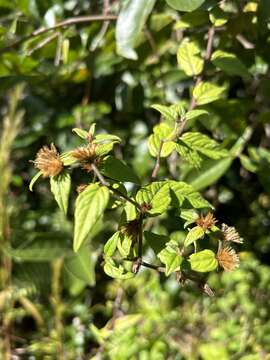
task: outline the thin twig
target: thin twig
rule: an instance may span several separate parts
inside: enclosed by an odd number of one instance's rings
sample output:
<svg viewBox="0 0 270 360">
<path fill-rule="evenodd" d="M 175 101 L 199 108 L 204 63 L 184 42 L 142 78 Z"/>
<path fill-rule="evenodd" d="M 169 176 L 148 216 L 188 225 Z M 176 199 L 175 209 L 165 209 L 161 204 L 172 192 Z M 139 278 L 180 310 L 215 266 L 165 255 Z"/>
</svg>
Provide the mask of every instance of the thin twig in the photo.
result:
<svg viewBox="0 0 270 360">
<path fill-rule="evenodd" d="M 59 32 L 55 32 L 43 40 L 39 42 L 36 46 L 28 50 L 27 55 L 27 56 L 31 56 L 34 52 L 40 49 L 52 41 L 59 36 L 60 33 Z"/>
<path fill-rule="evenodd" d="M 1 49 L 0 50 L 0 54 L 5 52 L 11 49 L 11 48 L 15 48 L 24 42 L 31 39 L 44 34 L 48 32 L 53 31 L 57 29 L 69 26 L 81 23 L 85 23 L 95 21 L 105 21 L 116 20 L 118 16 L 107 14 L 108 15 L 101 14 L 103 15 L 96 15 L 82 16 L 70 18 L 62 21 L 58 23 L 53 26 L 45 28 L 44 27 L 39 29 L 35 30 L 28 35 L 24 37 Z"/>
<path fill-rule="evenodd" d="M 114 194 L 117 198 L 121 198 L 129 202 L 135 206 L 140 212 L 141 210 L 141 206 L 135 201 L 128 196 L 124 194 L 118 190 L 112 187 L 109 182 L 107 182 L 103 176 L 95 165 L 96 164 L 91 164 L 92 168 L 92 169 L 94 173 L 101 183 L 104 186 L 108 187 Z"/>
<path fill-rule="evenodd" d="M 156 178 L 160 168 L 161 158 L 161 154 L 164 143 L 164 141 L 162 138 L 161 141 L 159 149 L 156 160 L 154 168 L 152 172 L 151 178 L 152 178 L 153 181 Z"/>
</svg>

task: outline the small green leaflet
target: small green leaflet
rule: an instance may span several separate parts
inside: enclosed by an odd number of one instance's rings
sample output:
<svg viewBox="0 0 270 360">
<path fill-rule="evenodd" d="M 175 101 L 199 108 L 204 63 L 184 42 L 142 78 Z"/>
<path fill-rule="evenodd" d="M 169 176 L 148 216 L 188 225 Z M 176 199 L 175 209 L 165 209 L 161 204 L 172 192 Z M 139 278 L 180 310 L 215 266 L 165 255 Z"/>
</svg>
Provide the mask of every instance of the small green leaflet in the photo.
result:
<svg viewBox="0 0 270 360">
<path fill-rule="evenodd" d="M 190 230 L 185 240 L 184 245 L 186 247 L 193 243 L 204 236 L 204 231 L 201 226 L 196 226 Z"/>
<path fill-rule="evenodd" d="M 155 126 L 153 130 L 154 133 L 148 138 L 148 146 L 150 154 L 155 158 L 158 154 L 160 149 L 161 143 L 161 141 L 164 141 L 160 155 L 161 157 L 165 157 L 169 156 L 174 149 L 176 144 L 172 141 L 165 140 L 172 137 L 173 131 L 175 129 L 171 128 L 168 124 L 162 123 L 160 124 Z"/>
<path fill-rule="evenodd" d="M 175 241 L 171 240 L 170 242 L 166 244 L 166 248 L 164 249 L 157 255 L 160 260 L 164 265 L 165 263 L 165 275 L 168 276 L 173 272 L 180 270 L 180 266 L 183 260 L 183 258 L 179 253 L 178 245 Z"/>
<path fill-rule="evenodd" d="M 189 260 L 191 267 L 192 271 L 203 272 L 208 272 L 212 271 L 216 269 L 218 265 L 218 261 L 217 260 L 214 252 L 208 249 L 190 255 Z"/>
<path fill-rule="evenodd" d="M 92 228 L 100 217 L 101 217 L 108 203 L 109 199 L 109 191 L 107 187 L 96 184 L 90 184 L 83 192 L 79 194 L 76 200 L 75 205 L 75 210 L 74 239 L 73 248 L 76 253 L 79 250 L 85 240 L 91 231 Z"/>
<path fill-rule="evenodd" d="M 175 121 L 184 116 L 185 115 L 185 111 L 182 105 L 180 104 L 176 104 L 168 106 L 157 104 L 153 104 L 151 107 L 159 112 L 162 116 L 163 120 L 168 121 L 168 124 L 173 125 L 174 125 Z"/>
<path fill-rule="evenodd" d="M 42 173 L 40 170 L 31 180 L 31 181 L 29 185 L 29 190 L 32 191 L 33 191 L 33 187 L 35 183 L 38 179 L 41 175 L 42 177 Z"/>
<path fill-rule="evenodd" d="M 212 24 L 216 27 L 222 26 L 228 22 L 229 16 L 226 12 L 222 11 L 221 7 L 215 6 L 211 11 L 209 15 L 209 18 Z"/>
<path fill-rule="evenodd" d="M 71 187 L 71 178 L 69 174 L 64 172 L 63 172 L 58 175 L 50 178 L 51 192 L 53 193 L 54 197 L 60 208 L 64 213 L 65 215 L 67 214 L 69 195 Z"/>
<path fill-rule="evenodd" d="M 109 276 L 113 278 L 120 279 L 127 279 L 131 278 L 135 276 L 135 274 L 129 271 L 126 271 L 122 265 L 117 266 L 115 262 L 112 258 L 106 258 L 104 268 L 105 273 Z"/>
<path fill-rule="evenodd" d="M 104 247 L 104 252 L 105 256 L 110 257 L 114 254 L 117 248 L 118 243 L 120 240 L 120 232 L 118 231 L 111 236 L 111 237 L 106 243 Z"/>
<path fill-rule="evenodd" d="M 196 43 L 192 42 L 187 39 L 185 39 L 181 44 L 178 50 L 177 55 L 177 60 L 180 67 L 188 76 L 193 76 L 198 75 L 202 72 L 204 63 L 203 59 L 199 56 L 201 52 L 199 48 Z"/>
<path fill-rule="evenodd" d="M 203 109 L 196 109 L 194 110 L 188 111 L 185 115 L 185 119 L 189 121 L 190 120 L 194 119 L 201 116 L 208 115 L 209 115 L 208 111 L 207 111 Z"/>
<path fill-rule="evenodd" d="M 88 139 L 87 138 L 89 135 L 90 134 L 86 131 L 82 129 L 78 128 L 73 128 L 72 131 L 77 134 L 80 138 L 84 139 Z"/>
<path fill-rule="evenodd" d="M 195 10 L 201 6 L 203 4 L 205 0 L 166 0 L 166 1 L 168 4 L 169 5 L 176 10 L 190 12 Z"/>
<path fill-rule="evenodd" d="M 221 98 L 226 88 L 207 82 L 201 82 L 194 88 L 193 93 L 193 95 L 196 101 L 197 106 L 198 105 L 203 105 L 212 102 Z"/>
<path fill-rule="evenodd" d="M 147 204 L 151 206 L 151 209 L 148 210 L 147 213 L 153 215 L 153 216 L 161 214 L 166 211 L 169 205 L 171 200 L 169 190 L 169 186 L 167 182 L 154 182 L 141 188 L 138 192 L 136 196 L 136 200 L 140 205 Z"/>
</svg>

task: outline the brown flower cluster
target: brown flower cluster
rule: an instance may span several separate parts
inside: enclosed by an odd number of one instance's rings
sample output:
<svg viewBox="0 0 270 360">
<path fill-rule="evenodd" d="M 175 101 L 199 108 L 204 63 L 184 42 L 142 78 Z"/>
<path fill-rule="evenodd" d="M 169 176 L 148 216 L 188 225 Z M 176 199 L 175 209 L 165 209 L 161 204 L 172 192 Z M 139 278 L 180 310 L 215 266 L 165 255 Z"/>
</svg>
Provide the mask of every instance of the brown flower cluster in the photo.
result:
<svg viewBox="0 0 270 360">
<path fill-rule="evenodd" d="M 196 224 L 202 228 L 205 231 L 212 228 L 215 224 L 217 221 L 212 213 L 209 212 L 206 216 L 201 215 L 196 221 Z"/>
<path fill-rule="evenodd" d="M 230 227 L 227 225 L 223 223 L 221 229 L 222 235 L 223 233 L 224 241 L 226 241 L 238 243 L 243 243 L 243 238 L 241 238 L 239 234 L 235 228 L 236 227 Z"/>
<path fill-rule="evenodd" d="M 87 172 L 91 172 L 92 170 L 92 164 L 99 165 L 100 165 L 101 159 L 101 158 L 96 155 L 96 149 L 97 145 L 95 144 L 88 144 L 87 146 L 83 146 L 79 147 L 71 152 L 72 157 L 79 161 L 81 165 L 82 169 L 86 170 Z"/>
<path fill-rule="evenodd" d="M 136 241 L 139 231 L 140 223 L 138 220 L 134 220 L 129 222 L 123 227 L 122 226 L 121 232 L 128 236 L 134 242 Z"/>
<path fill-rule="evenodd" d="M 235 269 L 239 266 L 239 258 L 237 254 L 234 249 L 227 245 L 225 246 L 221 246 L 221 248 L 219 249 L 217 254 L 216 257 L 220 266 L 226 271 L 231 271 Z"/>
<path fill-rule="evenodd" d="M 52 145 L 51 143 L 50 149 L 48 146 L 43 146 L 38 152 L 34 161 L 34 166 L 39 170 L 42 172 L 43 177 L 49 177 L 58 175 L 63 169 L 64 165 L 56 148 L 53 143 Z"/>
</svg>

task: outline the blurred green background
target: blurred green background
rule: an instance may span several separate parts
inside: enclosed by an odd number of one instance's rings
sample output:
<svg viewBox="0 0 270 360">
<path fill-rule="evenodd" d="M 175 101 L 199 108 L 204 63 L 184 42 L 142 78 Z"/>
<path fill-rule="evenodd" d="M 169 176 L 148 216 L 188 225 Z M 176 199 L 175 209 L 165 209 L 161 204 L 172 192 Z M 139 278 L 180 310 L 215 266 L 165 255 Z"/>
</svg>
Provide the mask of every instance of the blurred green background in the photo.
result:
<svg viewBox="0 0 270 360">
<path fill-rule="evenodd" d="M 270 71 L 269 32 L 270 8 L 268 0 L 246 1 L 205 1 L 201 8 L 189 13 L 176 11 L 163 0 L 157 0 L 136 41 L 137 60 L 125 58 L 116 51 L 115 21 L 88 21 L 54 29 L 39 36 L 29 35 L 38 28 L 54 26 L 57 22 L 73 17 L 107 13 L 117 15 L 121 4 L 118 0 L 108 2 L 89 0 L 20 0 L 0 0 L 0 110 L 1 122 L 0 163 L 1 289 L 0 296 L 1 326 L 0 353 L 3 359 L 204 359 L 243 359 L 247 360 L 270 359 L 270 259 L 270 150 Z M 115 150 L 115 156 L 126 161 L 148 183 L 155 160 L 149 154 L 146 141 L 154 125 L 159 122 L 159 114 L 149 107 L 155 103 L 166 105 L 188 100 L 193 81 L 177 65 L 176 53 L 183 36 L 196 40 L 204 49 L 207 30 L 213 25 L 217 27 L 213 48 L 236 54 L 246 70 L 219 69 L 212 64 L 207 65 L 204 77 L 227 86 L 227 96 L 205 107 L 211 113 L 190 124 L 190 128 L 208 134 L 231 147 L 248 129 L 249 139 L 230 165 L 216 177 L 210 175 L 210 170 L 216 174 L 217 162 L 208 162 L 199 170 L 190 170 L 184 162 L 163 160 L 160 174 L 189 182 L 204 174 L 208 178 L 207 185 L 200 189 L 206 198 L 215 206 L 217 219 L 236 227 L 245 241 L 240 250 L 241 266 L 236 272 L 211 274 L 208 282 L 216 291 L 216 298 L 208 298 L 191 284 L 181 288 L 173 277 L 168 279 L 148 269 L 141 270 L 135 279 L 124 281 L 113 280 L 103 273 L 101 255 L 104 243 L 117 228 L 119 214 L 108 211 L 104 221 L 99 223 L 91 235 L 91 245 L 76 255 L 72 253 L 72 208 L 67 219 L 61 214 L 50 192 L 48 181 L 40 181 L 30 193 L 28 186 L 36 171 L 30 162 L 42 145 L 53 142 L 63 152 L 81 144 L 78 137 L 72 135 L 72 127 L 87 129 L 95 121 L 98 131 L 105 131 L 119 136 L 124 140 Z M 160 234 L 181 235 L 182 224 L 164 216 L 155 226 Z M 84 174 L 75 173 L 72 180 L 78 185 L 83 182 Z"/>
</svg>

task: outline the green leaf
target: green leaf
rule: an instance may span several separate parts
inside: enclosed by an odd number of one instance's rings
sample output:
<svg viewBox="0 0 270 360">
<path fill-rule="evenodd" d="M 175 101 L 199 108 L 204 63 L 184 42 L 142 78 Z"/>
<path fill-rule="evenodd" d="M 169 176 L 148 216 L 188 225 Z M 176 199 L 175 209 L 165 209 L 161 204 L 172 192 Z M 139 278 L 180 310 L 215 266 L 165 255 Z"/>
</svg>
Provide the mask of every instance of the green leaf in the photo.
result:
<svg viewBox="0 0 270 360">
<path fill-rule="evenodd" d="M 176 104 L 168 106 L 157 104 L 153 104 L 151 107 L 156 110 L 162 115 L 163 119 L 168 121 L 171 125 L 174 125 L 175 121 L 184 116 L 185 112 L 185 111 L 182 105 L 180 104 Z"/>
<path fill-rule="evenodd" d="M 177 60 L 180 67 L 188 76 L 193 76 L 198 75 L 202 72 L 204 63 L 203 59 L 199 56 L 201 52 L 197 44 L 188 40 L 189 39 L 184 39 L 181 44 L 178 50 L 177 55 Z"/>
<path fill-rule="evenodd" d="M 65 262 L 65 269 L 69 272 L 74 276 L 78 278 L 86 283 L 91 286 L 95 285 L 95 266 L 97 258 L 89 248 L 85 246 L 80 248 L 78 252 L 69 258 Z"/>
<path fill-rule="evenodd" d="M 169 186 L 167 182 L 154 182 L 141 188 L 138 192 L 136 196 L 136 201 L 141 205 L 146 204 L 150 206 L 150 209 L 146 212 L 154 216 L 161 214 L 166 211 L 171 201 L 169 191 Z"/>
<path fill-rule="evenodd" d="M 85 240 L 91 231 L 91 230 L 97 221 L 102 215 L 108 203 L 109 199 L 109 191 L 107 187 L 101 186 L 97 184 L 90 184 L 83 192 L 79 194 L 76 200 L 75 205 L 75 211 L 74 218 L 75 216 L 74 233 L 74 241 L 73 246 L 75 253 L 79 250 Z"/>
<path fill-rule="evenodd" d="M 116 29 L 116 35 L 117 53 L 129 59 L 135 60 L 139 59 L 134 49 L 137 40 L 141 32 L 149 14 L 150 14 L 155 4 L 155 0 L 148 0 L 147 2 L 144 0 L 125 0 L 122 6 L 119 14 L 117 18 Z"/>
<path fill-rule="evenodd" d="M 184 225 L 184 229 L 185 228 L 189 225 L 193 223 L 197 220 L 199 216 L 197 212 L 193 209 L 181 209 L 179 216 L 186 221 Z"/>
<path fill-rule="evenodd" d="M 227 150 L 222 148 L 221 147 L 216 141 L 208 137 L 208 136 L 198 132 L 186 132 L 181 136 L 180 140 L 186 145 L 193 151 L 195 150 L 199 152 L 208 157 L 216 160 L 227 156 L 229 154 Z"/>
<path fill-rule="evenodd" d="M 186 237 L 184 244 L 185 248 L 186 247 L 193 243 L 204 236 L 204 231 L 201 226 L 196 226 L 191 229 Z"/>
<path fill-rule="evenodd" d="M 111 257 L 115 252 L 117 248 L 118 243 L 120 240 L 120 233 L 118 230 L 116 233 L 111 236 L 111 237 L 106 243 L 104 247 L 104 252 L 105 256 Z"/>
<path fill-rule="evenodd" d="M 95 140 L 94 138 L 93 143 L 99 144 L 102 143 L 109 143 L 107 142 L 120 143 L 121 141 L 121 140 L 118 136 L 109 134 L 98 134 L 95 136 Z"/>
<path fill-rule="evenodd" d="M 213 251 L 207 249 L 190 255 L 189 260 L 191 267 L 192 271 L 203 272 L 207 272 L 212 271 L 216 269 L 218 265 L 218 262 Z"/>
<path fill-rule="evenodd" d="M 197 105 L 203 105 L 217 100 L 221 98 L 225 90 L 225 87 L 223 87 L 207 82 L 201 82 L 194 88 L 193 93 L 193 95 L 195 99 Z"/>
<path fill-rule="evenodd" d="M 183 14 L 183 16 L 181 16 L 181 19 L 177 21 L 174 27 L 175 30 L 180 29 L 193 28 L 200 25 L 207 24 L 209 20 L 208 14 L 206 11 L 200 10 L 196 10 L 196 11 L 189 13 Z"/>
<path fill-rule="evenodd" d="M 112 179 L 123 182 L 130 182 L 138 184 L 140 184 L 140 180 L 133 170 L 122 161 L 112 156 L 107 156 L 104 160 L 102 165 L 101 172 L 106 176 Z"/>
<path fill-rule="evenodd" d="M 176 144 L 172 141 L 165 140 L 171 138 L 172 134 L 173 134 L 173 130 L 169 125 L 162 123 L 157 125 L 156 125 L 153 130 L 154 133 L 148 138 L 148 146 L 150 154 L 154 157 L 156 157 L 159 153 L 161 142 L 162 141 L 164 141 L 160 155 L 161 157 L 165 157 L 169 156 L 174 149 Z"/>
<path fill-rule="evenodd" d="M 205 110 L 201 109 L 195 109 L 197 110 L 192 110 L 187 112 L 185 115 L 186 120 L 188 120 L 188 121 L 204 115 L 209 115 L 209 112 Z"/>
<path fill-rule="evenodd" d="M 222 9 L 217 6 L 210 11 L 209 18 L 212 24 L 216 27 L 222 26 L 227 23 L 228 19 L 229 19 L 229 15 L 225 12 L 221 10 Z"/>
<path fill-rule="evenodd" d="M 62 173 L 56 176 L 50 178 L 51 190 L 54 196 L 56 201 L 58 204 L 60 208 L 64 213 L 65 215 L 67 214 L 69 195 L 71 187 L 71 178 L 69 174 L 67 173 L 62 172 Z"/>
<path fill-rule="evenodd" d="M 250 76 L 249 75 L 248 70 L 244 64 L 237 58 L 235 54 L 230 53 L 220 50 L 216 50 L 212 55 L 211 60 L 215 66 L 224 71 L 228 74 L 231 75 L 238 75 L 244 77 Z"/>
<path fill-rule="evenodd" d="M 89 135 L 90 134 L 86 131 L 82 129 L 78 128 L 74 128 L 71 130 L 79 136 L 79 137 L 83 139 L 87 139 Z"/>
<path fill-rule="evenodd" d="M 41 175 L 42 177 L 42 173 L 40 170 L 31 180 L 31 181 L 29 185 L 29 190 L 32 191 L 33 191 L 33 187 L 35 183 L 38 179 Z"/>
<path fill-rule="evenodd" d="M 166 0 L 167 3 L 173 8 L 177 10 L 182 11 L 190 12 L 195 10 L 201 6 L 204 2 L 206 0 Z"/>
<path fill-rule="evenodd" d="M 207 136 L 198 132 L 186 132 L 178 141 L 175 148 L 178 153 L 188 162 L 195 167 L 200 167 L 201 163 L 203 159 L 201 155 L 209 157 L 213 159 L 217 159 L 228 156 L 227 150 L 221 148 L 219 144 L 215 140 L 211 139 Z"/>
<path fill-rule="evenodd" d="M 120 279 L 127 279 L 131 278 L 135 276 L 135 274 L 131 272 L 125 270 L 122 265 L 117 266 L 115 262 L 110 258 L 107 258 L 105 262 L 104 269 L 105 273 L 109 276 L 113 278 Z"/>
<path fill-rule="evenodd" d="M 162 249 L 164 249 L 166 242 L 167 244 L 170 240 L 169 237 L 165 235 L 161 235 L 157 234 L 147 231 L 145 231 L 144 234 L 146 241 L 156 254 L 160 253 Z"/>
<path fill-rule="evenodd" d="M 172 206 L 176 207 L 177 208 L 181 207 L 184 203 L 184 201 L 188 201 L 192 206 L 193 207 L 197 209 L 202 208 L 213 208 L 211 204 L 201 196 L 199 192 L 195 191 L 193 187 L 190 185 L 184 182 L 179 182 L 170 180 L 168 183 L 171 190 L 173 194 L 172 197 Z"/>
<path fill-rule="evenodd" d="M 168 276 L 173 272 L 180 270 L 180 266 L 183 260 L 183 257 L 179 254 L 179 250 L 176 242 L 172 240 L 168 243 L 167 244 L 165 249 L 164 249 L 157 255 L 160 260 L 164 265 L 165 263 L 165 275 Z"/>
</svg>

